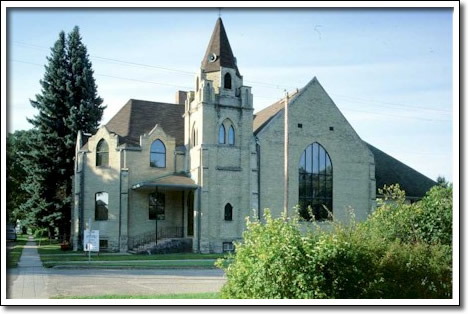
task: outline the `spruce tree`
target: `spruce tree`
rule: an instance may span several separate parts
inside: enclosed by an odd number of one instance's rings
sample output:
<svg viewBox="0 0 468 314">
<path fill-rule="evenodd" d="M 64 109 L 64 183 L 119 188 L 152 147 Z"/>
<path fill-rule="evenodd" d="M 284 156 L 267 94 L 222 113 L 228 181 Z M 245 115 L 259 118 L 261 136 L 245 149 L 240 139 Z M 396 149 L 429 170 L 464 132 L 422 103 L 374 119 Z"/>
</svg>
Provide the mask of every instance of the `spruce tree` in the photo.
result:
<svg viewBox="0 0 468 314">
<path fill-rule="evenodd" d="M 103 111 L 102 100 L 97 94 L 97 89 L 87 51 L 81 40 L 78 27 L 73 30 L 66 39 L 64 31 L 59 34 L 59 38 L 52 49 L 45 71 L 44 78 L 40 82 L 42 87 L 41 94 L 36 95 L 36 100 L 31 100 L 32 106 L 38 110 L 38 114 L 28 121 L 34 126 L 35 134 L 30 139 L 30 149 L 25 165 L 28 177 L 22 187 L 30 197 L 27 202 L 23 204 L 23 210 L 28 211 L 34 216 L 36 225 L 42 227 L 48 227 L 50 231 L 58 227 L 61 236 L 70 234 L 72 180 L 74 160 L 73 162 L 76 136 L 79 130 L 86 132 L 95 132 L 102 117 Z"/>
<path fill-rule="evenodd" d="M 8 134 L 6 140 L 6 165 L 7 187 L 6 199 L 7 219 L 9 223 L 14 224 L 21 219 L 23 226 L 26 221 L 28 213 L 21 210 L 20 205 L 24 203 L 28 200 L 28 196 L 21 188 L 22 185 L 27 174 L 23 166 L 23 161 L 25 152 L 29 151 L 28 142 L 28 138 L 31 136 L 32 130 L 19 130 Z"/>
</svg>

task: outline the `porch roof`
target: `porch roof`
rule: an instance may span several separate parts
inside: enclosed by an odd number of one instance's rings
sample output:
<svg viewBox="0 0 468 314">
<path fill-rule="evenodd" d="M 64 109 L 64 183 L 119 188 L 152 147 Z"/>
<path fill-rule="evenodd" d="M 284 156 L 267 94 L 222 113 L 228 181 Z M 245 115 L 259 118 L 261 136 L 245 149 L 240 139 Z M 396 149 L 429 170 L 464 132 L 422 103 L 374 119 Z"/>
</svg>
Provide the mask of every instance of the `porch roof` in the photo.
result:
<svg viewBox="0 0 468 314">
<path fill-rule="evenodd" d="M 174 190 L 193 190 L 198 188 L 198 185 L 190 178 L 186 176 L 182 175 L 178 175 L 174 174 L 175 175 L 169 175 L 151 180 L 138 183 L 132 186 L 132 190 L 141 190 L 139 191 L 151 190 L 157 187 Z"/>
</svg>

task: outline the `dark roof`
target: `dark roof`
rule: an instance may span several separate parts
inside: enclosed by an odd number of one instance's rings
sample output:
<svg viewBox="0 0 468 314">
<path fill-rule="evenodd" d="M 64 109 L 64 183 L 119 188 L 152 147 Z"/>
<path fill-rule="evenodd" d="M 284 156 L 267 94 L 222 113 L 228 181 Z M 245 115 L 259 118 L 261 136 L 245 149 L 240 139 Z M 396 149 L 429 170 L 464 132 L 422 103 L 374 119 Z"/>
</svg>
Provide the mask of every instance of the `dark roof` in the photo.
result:
<svg viewBox="0 0 468 314">
<path fill-rule="evenodd" d="M 375 176 L 377 189 L 381 188 L 385 185 L 389 185 L 398 183 L 402 189 L 406 191 L 406 196 L 419 198 L 424 196 L 427 191 L 436 184 L 436 182 L 394 158 L 371 145 L 366 143 L 374 155 L 375 165 Z"/>
<path fill-rule="evenodd" d="M 175 137 L 176 145 L 184 145 L 184 124 L 183 115 L 185 109 L 183 105 L 164 103 L 130 99 L 114 117 L 106 124 L 106 128 L 110 131 L 118 135 L 120 144 L 126 144 L 129 146 L 139 146 L 140 142 L 140 136 L 151 131 L 157 123 L 169 136 Z"/>
<path fill-rule="evenodd" d="M 177 174 L 175 175 L 169 175 L 154 179 L 154 180 L 142 182 L 136 184 L 132 186 L 132 190 L 144 190 L 153 189 L 156 187 L 170 188 L 183 189 L 195 189 L 198 187 L 192 179 L 184 175 Z"/>
<path fill-rule="evenodd" d="M 253 126 L 253 130 L 255 135 L 268 124 L 269 121 L 280 112 L 284 107 L 285 101 L 284 97 L 273 104 L 265 108 L 254 115 Z M 300 92 L 297 90 L 290 95 L 290 103 L 296 95 Z"/>
<path fill-rule="evenodd" d="M 213 32 L 204 57 L 200 68 L 206 72 L 213 72 L 220 71 L 220 67 L 225 67 L 235 69 L 238 76 L 240 76 L 239 70 L 238 70 L 235 58 L 234 56 L 221 18 L 218 18 Z M 210 62 L 209 58 L 212 53 L 216 54 L 217 58 L 214 62 Z"/>
</svg>

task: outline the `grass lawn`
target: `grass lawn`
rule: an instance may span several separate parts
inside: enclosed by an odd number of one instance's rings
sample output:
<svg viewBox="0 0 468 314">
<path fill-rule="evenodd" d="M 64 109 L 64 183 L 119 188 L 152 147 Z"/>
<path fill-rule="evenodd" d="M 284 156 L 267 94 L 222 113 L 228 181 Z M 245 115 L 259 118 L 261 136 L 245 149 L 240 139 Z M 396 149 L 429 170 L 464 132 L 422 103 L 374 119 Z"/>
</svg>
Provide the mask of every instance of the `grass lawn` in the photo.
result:
<svg viewBox="0 0 468 314">
<path fill-rule="evenodd" d="M 28 237 L 28 235 L 19 235 L 18 234 L 17 239 L 12 245 L 13 246 L 9 246 L 7 250 L 7 268 L 13 268 L 17 267 L 17 265 L 21 256 L 23 249 L 24 246 L 27 241 Z"/>
<path fill-rule="evenodd" d="M 220 299 L 219 293 L 193 293 L 191 294 L 177 294 L 155 295 L 111 295 L 89 296 L 73 296 L 69 297 L 65 296 L 60 296 L 52 297 L 52 299 Z"/>
<path fill-rule="evenodd" d="M 108 254 L 102 253 L 98 255 L 94 252 L 90 257 L 94 267 L 95 266 L 103 267 L 107 266 L 112 267 L 118 266 L 141 268 L 153 267 L 158 268 L 215 268 L 213 260 L 224 257 L 226 254 L 206 254 L 184 253 L 166 254 L 144 255 L 114 254 Z M 59 243 L 51 243 L 46 239 L 36 239 L 39 254 L 44 267 L 51 267 L 60 265 L 73 266 L 88 266 L 88 256 L 82 251 L 76 252 L 70 251 L 61 251 Z"/>
</svg>

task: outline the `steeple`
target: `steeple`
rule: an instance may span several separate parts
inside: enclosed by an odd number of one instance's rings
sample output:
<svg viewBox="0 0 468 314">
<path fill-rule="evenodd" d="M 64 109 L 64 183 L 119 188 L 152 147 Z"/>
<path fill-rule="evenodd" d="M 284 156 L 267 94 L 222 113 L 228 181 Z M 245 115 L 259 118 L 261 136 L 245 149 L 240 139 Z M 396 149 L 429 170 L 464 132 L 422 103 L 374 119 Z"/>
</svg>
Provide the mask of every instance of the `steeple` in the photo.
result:
<svg viewBox="0 0 468 314">
<path fill-rule="evenodd" d="M 227 35 L 221 18 L 219 17 L 217 21 L 208 46 L 204 57 L 201 65 L 201 69 L 205 72 L 213 72 L 220 71 L 220 67 L 232 68 L 236 70 L 236 74 L 240 77 L 240 74 L 236 64 L 236 60 L 231 49 Z"/>
</svg>

